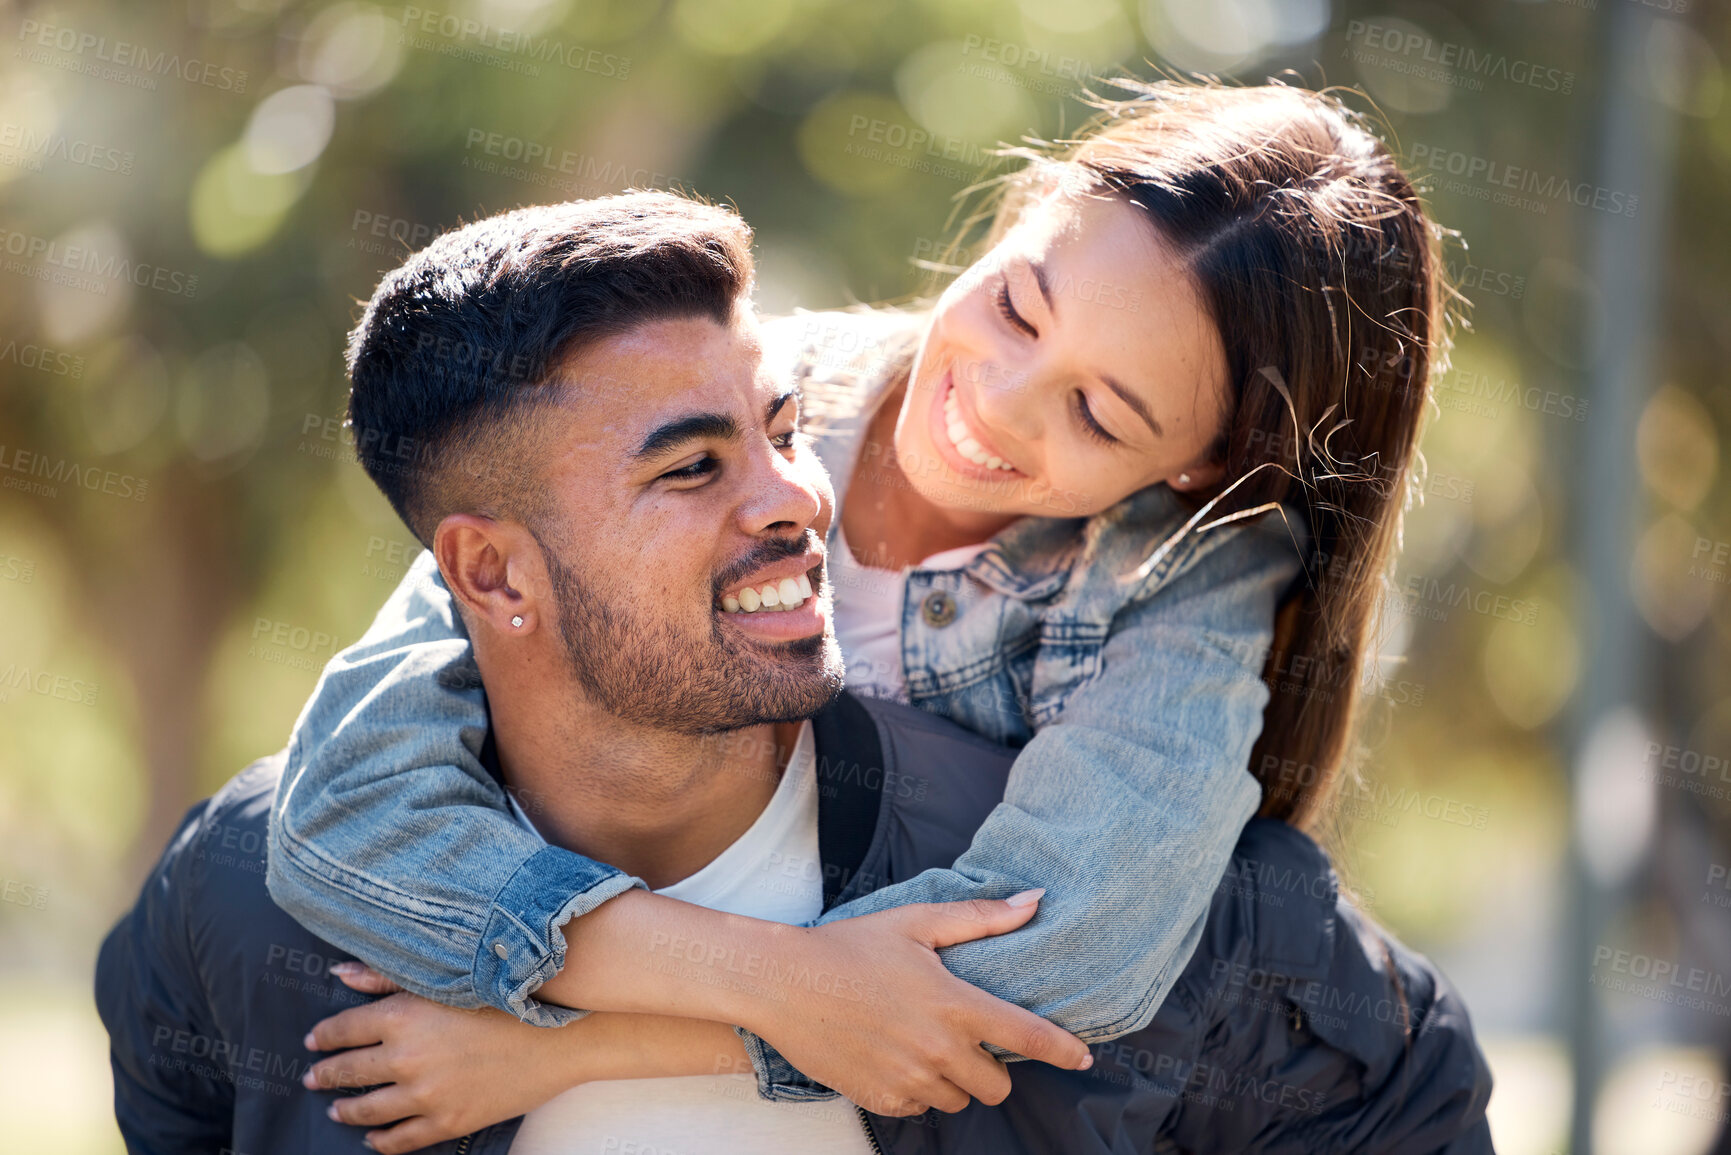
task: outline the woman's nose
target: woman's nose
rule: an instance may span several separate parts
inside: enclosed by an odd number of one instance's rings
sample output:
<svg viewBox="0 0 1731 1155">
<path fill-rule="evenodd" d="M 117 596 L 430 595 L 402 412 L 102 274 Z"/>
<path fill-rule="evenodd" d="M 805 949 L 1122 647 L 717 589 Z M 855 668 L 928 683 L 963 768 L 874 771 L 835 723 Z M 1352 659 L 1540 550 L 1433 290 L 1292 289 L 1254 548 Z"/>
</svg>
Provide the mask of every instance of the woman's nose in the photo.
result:
<svg viewBox="0 0 1731 1155">
<path fill-rule="evenodd" d="M 1019 362 L 988 360 L 980 362 L 975 381 L 970 382 L 973 408 L 988 435 L 995 433 L 1030 441 L 1040 430 L 1034 403 L 1036 377 L 1029 367 Z"/>
</svg>

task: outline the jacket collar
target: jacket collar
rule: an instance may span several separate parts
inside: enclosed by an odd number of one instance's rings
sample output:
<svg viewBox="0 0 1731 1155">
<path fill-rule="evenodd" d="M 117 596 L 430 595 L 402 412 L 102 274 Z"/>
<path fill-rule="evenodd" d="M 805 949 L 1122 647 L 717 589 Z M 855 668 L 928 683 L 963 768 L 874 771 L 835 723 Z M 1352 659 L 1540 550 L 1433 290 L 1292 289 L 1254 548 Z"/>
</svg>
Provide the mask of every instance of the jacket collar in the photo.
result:
<svg viewBox="0 0 1731 1155">
<path fill-rule="evenodd" d="M 857 873 L 875 836 L 882 802 L 884 774 L 883 742 L 872 716 L 853 694 L 843 692 L 811 719 L 817 766 L 819 847 L 823 870 L 823 908 L 830 909 Z M 477 758 L 502 789 L 506 789 L 492 731 L 489 725 Z"/>
</svg>

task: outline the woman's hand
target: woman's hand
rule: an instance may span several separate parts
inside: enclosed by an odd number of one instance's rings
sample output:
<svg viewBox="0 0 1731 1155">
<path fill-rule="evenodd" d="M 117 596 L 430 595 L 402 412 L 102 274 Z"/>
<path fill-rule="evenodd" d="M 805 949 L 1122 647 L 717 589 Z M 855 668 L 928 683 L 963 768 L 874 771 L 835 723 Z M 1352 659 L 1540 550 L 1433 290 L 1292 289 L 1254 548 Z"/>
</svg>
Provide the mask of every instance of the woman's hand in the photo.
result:
<svg viewBox="0 0 1731 1155">
<path fill-rule="evenodd" d="M 365 1137 L 374 1150 L 394 1155 L 467 1134 L 537 1107 L 583 1079 L 580 1049 L 569 1032 L 582 1023 L 559 1029 L 536 1028 L 495 1010 L 458 1010 L 406 993 L 394 993 L 374 1003 L 352 1008 L 319 1023 L 307 1038 L 311 1051 L 344 1050 L 310 1067 L 303 1081 L 310 1090 L 388 1085 L 355 1097 L 337 1096 L 330 1108 L 331 1118 L 344 1123 L 377 1128 Z M 348 984 L 370 993 L 392 986 L 368 970 Z"/>
<path fill-rule="evenodd" d="M 963 1110 L 971 1096 L 991 1106 L 1003 1101 L 1012 1086 L 1005 1065 L 979 1046 L 983 1042 L 1066 1069 L 1087 1069 L 1093 1060 L 1085 1042 L 1025 1009 L 993 997 L 950 974 L 935 951 L 939 948 L 1017 929 L 1033 915 L 1040 891 L 1010 899 L 905 906 L 808 930 L 811 942 L 801 957 L 779 960 L 785 998 L 765 1003 L 769 1010 L 757 1031 L 799 1070 L 873 1112 L 886 1115 L 919 1114 L 930 1106 L 949 1113 Z"/>
<path fill-rule="evenodd" d="M 360 1096 L 335 1098 L 330 1115 L 339 1122 L 375 1128 L 365 1138 L 376 1151 L 396 1155 L 467 1134 L 534 1109 L 572 1086 L 590 1080 L 746 1072 L 752 1068 L 738 1036 L 727 1025 L 649 1015 L 596 1013 L 561 1028 L 533 1028 L 497 1010 L 458 1010 L 408 994 L 363 964 L 346 963 L 332 969 L 350 988 L 388 998 L 323 1019 L 308 1036 L 307 1047 L 316 1051 L 349 1048 L 310 1067 L 304 1081 L 311 1090 L 385 1085 Z"/>
<path fill-rule="evenodd" d="M 1034 915 L 1041 890 L 1005 899 L 910 905 L 808 929 L 715 911 L 634 889 L 565 926 L 568 950 L 564 968 L 536 992 L 537 998 L 570 1007 L 698 1018 L 742 1025 L 768 1041 L 802 1072 L 879 1115 L 917 1114 L 929 1107 L 959 1112 L 972 1096 L 992 1105 L 1002 1101 L 1011 1087 L 1007 1070 L 980 1043 L 1067 1069 L 1085 1069 L 1092 1057 L 1083 1041 L 1026 1010 L 996 998 L 948 973 L 936 949 L 1018 929 Z"/>
</svg>

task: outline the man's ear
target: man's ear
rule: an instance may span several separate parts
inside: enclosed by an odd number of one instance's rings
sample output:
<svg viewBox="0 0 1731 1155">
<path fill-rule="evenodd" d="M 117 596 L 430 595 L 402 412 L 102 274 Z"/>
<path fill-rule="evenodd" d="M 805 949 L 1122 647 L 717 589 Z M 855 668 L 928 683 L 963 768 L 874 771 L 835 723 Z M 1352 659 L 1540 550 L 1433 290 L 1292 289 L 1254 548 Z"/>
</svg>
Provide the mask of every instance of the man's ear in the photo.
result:
<svg viewBox="0 0 1731 1155">
<path fill-rule="evenodd" d="M 484 622 L 502 636 L 524 636 L 534 631 L 547 615 L 551 587 L 540 545 L 529 531 L 521 525 L 472 514 L 454 514 L 442 519 L 435 532 L 432 550 L 448 588 L 470 615 L 472 629 Z"/>
</svg>

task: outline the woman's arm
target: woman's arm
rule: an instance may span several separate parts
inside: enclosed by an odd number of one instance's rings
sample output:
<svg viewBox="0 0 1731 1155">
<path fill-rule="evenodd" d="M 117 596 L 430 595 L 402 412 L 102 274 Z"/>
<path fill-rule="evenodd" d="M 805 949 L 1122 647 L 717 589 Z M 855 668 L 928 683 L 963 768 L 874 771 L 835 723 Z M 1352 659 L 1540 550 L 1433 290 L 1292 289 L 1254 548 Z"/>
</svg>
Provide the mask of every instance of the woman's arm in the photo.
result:
<svg viewBox="0 0 1731 1155">
<path fill-rule="evenodd" d="M 738 1035 L 726 1025 L 694 1019 L 611 1013 L 593 1014 L 556 1031 L 532 1027 L 494 1009 L 458 1010 L 402 992 L 319 1022 L 308 1036 L 309 1050 L 342 1052 L 310 1066 L 302 1082 L 310 1089 L 378 1087 L 364 1095 L 335 1097 L 329 1111 L 336 1121 L 370 1128 L 366 1142 L 384 1155 L 415 1150 L 464 1135 L 535 1109 L 569 1088 L 587 1081 L 749 1072 L 751 1068 Z M 384 989 L 364 976 L 350 984 L 374 991 Z"/>
<path fill-rule="evenodd" d="M 1186 569 L 1118 613 L 1103 649 L 1101 671 L 1066 700 L 1062 714 L 1036 734 L 1013 763 L 1004 797 L 951 869 L 934 869 L 830 910 L 822 925 L 906 904 L 993 898 L 1032 887 L 1046 888 L 1039 920 L 1013 935 L 969 941 L 941 952 L 949 972 L 1094 1042 L 1118 1037 L 1147 1025 L 1194 951 L 1210 901 L 1242 828 L 1258 805 L 1259 787 L 1247 769 L 1269 692 L 1261 678 L 1278 600 L 1298 570 L 1298 550 L 1283 524 L 1274 518 L 1266 525 L 1235 529 L 1201 545 Z M 772 1048 L 747 1036 L 765 1096 L 805 1098 L 812 1083 Z M 1350 679 L 1335 692 L 1354 693 Z"/>
<path fill-rule="evenodd" d="M 377 1087 L 362 1095 L 334 1099 L 330 1117 L 344 1123 L 375 1128 L 366 1137 L 369 1146 L 386 1155 L 409 1151 L 464 1135 L 533 1110 L 567 1089 L 588 1081 L 750 1073 L 753 1067 L 738 1034 L 726 1025 L 689 1018 L 603 1012 L 553 1031 L 530 1027 L 496 1010 L 458 1010 L 396 990 L 395 985 L 360 964 L 339 964 L 338 976 L 355 990 L 389 997 L 330 1016 L 313 1027 L 305 1042 L 309 1050 L 342 1052 L 310 1066 L 302 1081 L 309 1090 Z M 988 1104 L 1002 1103 L 1012 1087 L 1004 1065 L 976 1047 L 972 1061 L 979 1068 L 977 1096 Z M 857 1099 L 870 1110 L 887 1116 L 924 1112 L 926 1102 L 892 1099 Z M 969 1104 L 969 1094 L 961 1093 L 939 1108 L 954 1113 Z"/>
<path fill-rule="evenodd" d="M 465 631 L 430 553 L 421 554 L 361 640 L 330 661 L 295 727 L 269 825 L 268 886 L 273 899 L 309 929 L 333 944 L 369 961 L 409 990 L 458 1007 L 495 1006 L 539 1025 L 558 1025 L 577 1013 L 536 1000 L 531 993 L 565 963 L 564 924 L 642 882 L 611 867 L 541 842 L 511 816 L 505 794 L 477 757 L 489 725 L 486 703 Z"/>
<path fill-rule="evenodd" d="M 1062 1030 L 951 977 L 934 953 L 941 946 L 1019 927 L 1035 910 L 996 902 L 947 910 L 914 909 L 822 933 L 720 913 L 652 894 L 615 869 L 539 842 L 510 815 L 504 793 L 478 760 L 488 716 L 458 617 L 429 556 L 422 555 L 362 640 L 330 663 L 299 722 L 272 814 L 268 880 L 273 898 L 311 931 L 371 963 L 407 990 L 459 1008 L 491 1006 L 546 1027 L 581 1015 L 567 1008 L 670 1014 L 745 1025 L 775 1043 L 815 1079 L 858 1098 L 954 1102 L 981 1087 L 980 1040 L 1070 1068 L 1088 1059 L 1085 1046 Z"/>
</svg>

